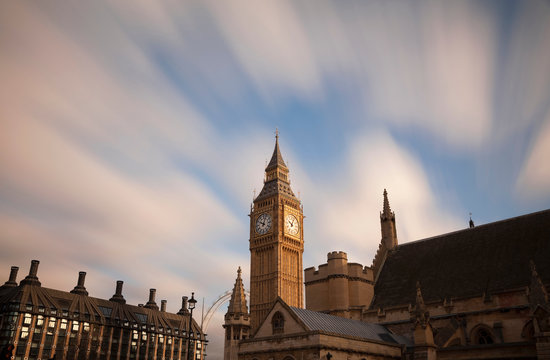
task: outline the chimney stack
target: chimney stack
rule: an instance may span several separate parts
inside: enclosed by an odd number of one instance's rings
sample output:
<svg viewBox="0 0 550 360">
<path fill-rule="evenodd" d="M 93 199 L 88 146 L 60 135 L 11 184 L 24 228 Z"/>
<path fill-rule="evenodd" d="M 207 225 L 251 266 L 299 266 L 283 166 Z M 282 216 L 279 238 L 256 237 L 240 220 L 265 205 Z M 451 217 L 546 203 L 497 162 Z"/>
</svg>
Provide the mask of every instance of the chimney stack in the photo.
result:
<svg viewBox="0 0 550 360">
<path fill-rule="evenodd" d="M 127 303 L 122 294 L 123 281 L 119 280 L 116 283 L 116 291 L 115 293 L 110 300 L 111 301 L 117 302 L 123 304 Z"/>
<path fill-rule="evenodd" d="M 32 285 L 41 286 L 41 284 L 37 276 L 39 261 L 37 260 L 32 260 L 31 262 L 31 266 L 29 272 L 29 274 L 21 281 L 21 285 Z"/>
<path fill-rule="evenodd" d="M 152 288 L 151 287 L 149 296 L 149 300 L 144 307 L 156 310 L 159 310 L 159 308 L 156 303 L 155 301 L 156 289 Z"/>
<path fill-rule="evenodd" d="M 161 300 L 161 307 L 160 311 L 163 312 L 167 311 L 166 310 L 166 308 L 167 300 Z"/>
<path fill-rule="evenodd" d="M 16 287 L 17 285 L 17 281 L 16 281 L 18 270 L 19 268 L 16 266 L 12 266 L 11 269 L 9 279 L 8 281 L 4 283 L 3 287 Z"/>
<path fill-rule="evenodd" d="M 84 285 L 85 281 L 86 272 L 81 271 L 79 274 L 78 282 L 74 289 L 70 292 L 72 293 L 82 295 L 88 295 L 88 293 Z"/>
<path fill-rule="evenodd" d="M 189 313 L 187 304 L 188 302 L 188 297 L 186 296 L 182 296 L 182 307 L 178 312 L 177 314 L 180 315 L 185 315 Z"/>
</svg>

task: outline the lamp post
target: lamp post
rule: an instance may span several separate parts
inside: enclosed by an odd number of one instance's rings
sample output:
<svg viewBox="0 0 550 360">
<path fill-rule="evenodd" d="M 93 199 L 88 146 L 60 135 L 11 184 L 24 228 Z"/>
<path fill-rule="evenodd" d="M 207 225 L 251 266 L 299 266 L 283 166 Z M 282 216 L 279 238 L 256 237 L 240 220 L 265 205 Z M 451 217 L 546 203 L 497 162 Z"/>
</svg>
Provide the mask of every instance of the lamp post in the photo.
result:
<svg viewBox="0 0 550 360">
<path fill-rule="evenodd" d="M 192 296 L 191 298 L 188 302 L 188 307 L 190 311 L 189 323 L 188 330 L 188 352 L 187 354 L 188 360 L 193 360 L 193 356 L 191 354 L 191 349 L 192 329 L 192 317 L 193 309 L 194 309 L 197 302 L 194 298 L 194 292 L 192 292 Z"/>
</svg>

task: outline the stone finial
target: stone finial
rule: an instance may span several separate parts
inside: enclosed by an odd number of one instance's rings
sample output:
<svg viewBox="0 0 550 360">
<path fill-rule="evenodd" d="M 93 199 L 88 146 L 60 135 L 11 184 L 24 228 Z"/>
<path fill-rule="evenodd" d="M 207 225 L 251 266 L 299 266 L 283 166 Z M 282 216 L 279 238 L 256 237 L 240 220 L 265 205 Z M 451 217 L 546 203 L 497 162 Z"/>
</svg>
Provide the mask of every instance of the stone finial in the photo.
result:
<svg viewBox="0 0 550 360">
<path fill-rule="evenodd" d="M 124 281 L 118 280 L 116 283 L 116 288 L 115 293 L 110 300 L 111 301 L 112 301 L 124 304 L 127 303 L 122 294 L 123 282 Z"/>
<path fill-rule="evenodd" d="M 415 322 L 425 328 L 429 322 L 429 313 L 425 304 L 424 301 L 421 290 L 420 282 L 417 280 L 416 287 L 416 301 L 415 305 L 414 318 Z"/>
<path fill-rule="evenodd" d="M 244 287 L 241 276 L 242 271 L 239 265 L 237 272 L 237 276 L 231 296 L 228 308 L 226 315 L 233 314 L 241 316 L 242 315 L 248 314 L 248 310 L 245 296 L 245 292 Z"/>
<path fill-rule="evenodd" d="M 528 296 L 530 304 L 531 309 L 535 309 L 537 306 L 541 306 L 545 308 L 548 306 L 548 294 L 542 281 L 536 270 L 535 264 L 533 260 L 530 261 L 531 275 L 531 281 L 529 287 L 529 294 Z"/>
<path fill-rule="evenodd" d="M 383 196 L 383 213 L 384 217 L 389 218 L 392 216 L 391 208 L 390 208 L 387 191 L 388 190 L 384 189 Z"/>
</svg>

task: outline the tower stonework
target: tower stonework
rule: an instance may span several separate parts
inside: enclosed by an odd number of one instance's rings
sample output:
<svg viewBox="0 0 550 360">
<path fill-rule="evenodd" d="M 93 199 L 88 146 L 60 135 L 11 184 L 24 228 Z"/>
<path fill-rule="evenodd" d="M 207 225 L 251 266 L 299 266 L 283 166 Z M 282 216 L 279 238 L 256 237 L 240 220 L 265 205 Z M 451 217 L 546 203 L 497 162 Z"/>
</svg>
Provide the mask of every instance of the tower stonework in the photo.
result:
<svg viewBox="0 0 550 360">
<path fill-rule="evenodd" d="M 302 255 L 304 250 L 303 229 L 303 208 L 290 187 L 289 171 L 282 157 L 279 147 L 277 133 L 274 152 L 270 161 L 265 170 L 264 185 L 260 193 L 253 201 L 250 214 L 250 249 L 251 255 L 250 294 L 250 311 L 252 332 L 254 331 L 266 316 L 277 297 L 281 297 L 288 305 L 303 308 L 303 272 Z"/>
<path fill-rule="evenodd" d="M 238 342 L 250 336 L 250 319 L 247 308 L 244 288 L 241 276 L 241 269 L 239 266 L 237 273 L 238 273 L 230 300 L 227 313 L 225 315 L 223 328 L 225 328 L 224 356 L 224 360 L 238 360 Z"/>
</svg>

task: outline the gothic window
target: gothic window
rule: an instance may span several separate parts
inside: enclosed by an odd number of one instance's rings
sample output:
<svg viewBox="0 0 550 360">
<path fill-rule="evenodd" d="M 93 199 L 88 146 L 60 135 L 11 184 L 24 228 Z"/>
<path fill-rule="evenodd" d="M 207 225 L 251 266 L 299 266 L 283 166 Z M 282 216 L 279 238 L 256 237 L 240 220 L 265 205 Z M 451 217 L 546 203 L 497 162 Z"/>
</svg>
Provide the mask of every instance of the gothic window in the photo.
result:
<svg viewBox="0 0 550 360">
<path fill-rule="evenodd" d="M 283 315 L 279 312 L 277 312 L 273 315 L 272 320 L 272 326 L 273 334 L 282 334 L 284 331 L 284 319 Z"/>
<path fill-rule="evenodd" d="M 474 331 L 474 335 L 472 338 L 475 344 L 486 345 L 495 343 L 494 337 L 493 337 L 492 333 L 488 327 L 484 326 L 480 326 Z"/>
<path fill-rule="evenodd" d="M 534 342 L 535 341 L 534 334 L 534 330 L 533 323 L 532 321 L 528 321 L 524 327 L 523 327 L 521 335 L 526 341 L 530 342 Z"/>
</svg>

